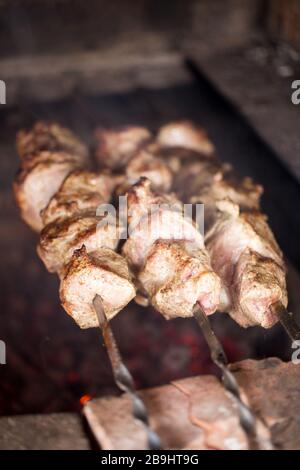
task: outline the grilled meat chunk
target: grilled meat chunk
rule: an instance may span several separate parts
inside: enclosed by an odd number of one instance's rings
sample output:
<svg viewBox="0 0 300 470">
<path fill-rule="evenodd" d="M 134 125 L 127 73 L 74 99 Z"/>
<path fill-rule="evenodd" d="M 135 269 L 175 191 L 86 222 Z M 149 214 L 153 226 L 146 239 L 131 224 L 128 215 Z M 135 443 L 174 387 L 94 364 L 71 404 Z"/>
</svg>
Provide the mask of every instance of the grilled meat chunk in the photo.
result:
<svg viewBox="0 0 300 470">
<path fill-rule="evenodd" d="M 137 269 L 141 268 L 151 247 L 157 239 L 174 240 L 186 240 L 194 243 L 198 248 L 204 248 L 203 238 L 194 223 L 188 217 L 184 217 L 183 206 L 173 197 L 166 197 L 155 194 L 151 189 L 151 184 L 149 180 L 145 178 L 141 178 L 139 182 L 134 185 L 128 195 L 128 204 L 129 236 L 123 247 L 123 253 L 126 257 L 129 263 Z"/>
<path fill-rule="evenodd" d="M 57 152 L 64 151 L 71 154 L 76 155 L 82 160 L 86 159 L 88 155 L 88 150 L 85 144 L 76 137 L 70 130 L 63 127 L 56 123 L 37 122 L 32 129 L 28 131 L 22 130 L 17 135 L 17 150 L 20 157 L 23 160 L 31 159 L 31 155 L 45 150 L 46 151 Z"/>
<path fill-rule="evenodd" d="M 80 328 L 89 328 L 98 326 L 98 320 L 93 305 L 93 299 L 97 293 L 101 298 L 103 303 L 104 312 L 108 320 L 112 318 L 134 298 L 135 294 L 135 289 L 131 279 L 127 264 L 123 257 L 108 248 L 102 248 L 96 251 L 88 254 L 84 246 L 79 250 L 75 251 L 71 260 L 66 267 L 64 274 L 61 280 L 60 291 L 60 296 L 62 304 L 67 313 L 73 318 Z"/>
<path fill-rule="evenodd" d="M 48 152 L 44 151 L 34 157 L 32 161 L 28 161 L 19 172 L 14 183 L 14 189 L 15 197 L 23 219 L 34 231 L 41 231 L 43 224 L 40 214 L 41 210 L 45 208 L 51 198 L 56 192 L 68 173 L 80 165 L 79 160 L 72 155 L 64 152 Z"/>
<path fill-rule="evenodd" d="M 161 194 L 158 192 L 153 191 L 151 181 L 145 177 L 141 177 L 138 182 L 131 186 L 126 195 L 127 196 L 128 214 L 128 221 L 132 228 L 134 226 L 140 221 L 141 217 L 148 214 L 153 209 L 166 206 L 174 210 L 182 208 L 182 204 L 178 200 L 174 194 Z"/>
<path fill-rule="evenodd" d="M 37 250 L 48 271 L 60 273 L 63 268 L 70 260 L 75 250 L 80 248 L 85 245 L 87 252 L 93 252 L 103 247 L 106 247 L 115 250 L 118 244 L 121 228 L 102 219 L 96 218 L 94 214 L 80 212 L 72 217 L 53 222 L 49 224 L 42 230 Z"/>
<path fill-rule="evenodd" d="M 125 127 L 122 127 L 118 129 L 104 129 L 100 128 L 96 130 L 95 134 L 96 142 L 96 158 L 101 165 L 112 169 L 119 169 L 123 168 L 138 149 L 151 139 L 151 134 L 146 128 L 137 126 L 129 126 Z"/>
<path fill-rule="evenodd" d="M 162 191 L 169 191 L 172 181 L 172 173 L 168 166 L 162 159 L 157 157 L 149 150 L 145 148 L 138 151 L 129 162 L 126 168 L 126 172 L 127 180 L 129 184 L 133 184 L 137 182 L 141 177 L 145 177 L 150 180 L 155 189 Z"/>
<path fill-rule="evenodd" d="M 220 279 L 216 276 L 211 267 L 207 250 L 195 248 L 195 245 L 184 241 L 178 242 L 161 240 L 157 240 L 152 246 L 145 262 L 145 264 L 139 275 L 139 280 L 143 288 L 148 294 L 154 307 L 167 319 L 178 317 L 189 317 L 193 315 L 193 307 L 198 300 L 207 315 L 214 313 L 218 306 L 220 294 Z"/>
<path fill-rule="evenodd" d="M 177 122 L 172 122 L 161 127 L 157 135 L 156 139 L 159 145 L 163 147 L 183 147 L 189 149 L 194 150 L 206 155 L 212 155 L 214 152 L 214 147 L 212 143 L 209 139 L 206 132 L 201 128 L 188 121 L 179 121 Z"/>
<path fill-rule="evenodd" d="M 57 192 L 53 196 L 41 214 L 44 226 L 55 220 L 70 217 L 81 211 L 89 210 L 90 211 L 94 210 L 94 215 L 96 215 L 96 210 L 99 205 L 110 200 L 111 195 L 114 188 L 114 179 L 109 175 L 101 172 L 96 173 L 84 170 L 80 170 L 70 173 L 65 179 Z"/>
<path fill-rule="evenodd" d="M 123 253 L 130 264 L 137 269 L 140 269 L 143 265 L 151 247 L 158 239 L 171 240 L 185 240 L 190 242 L 200 249 L 204 249 L 203 237 L 191 220 L 184 216 L 183 212 L 160 208 L 142 218 L 138 224 L 130 231 L 129 236 L 123 247 Z"/>
<path fill-rule="evenodd" d="M 205 249 L 203 237 L 191 219 L 182 211 L 183 207 L 173 196 L 166 197 L 157 195 L 151 190 L 149 180 L 143 178 L 132 187 L 128 199 L 128 211 L 130 215 L 129 237 L 123 247 L 123 253 L 130 264 L 134 269 L 142 289 L 150 298 L 153 305 L 167 318 L 178 316 L 192 316 L 192 307 L 198 300 L 207 314 L 213 313 L 218 306 L 220 294 L 220 280 L 210 267 L 209 255 Z M 173 202 L 173 208 L 169 206 Z"/>
<path fill-rule="evenodd" d="M 262 186 L 256 184 L 248 177 L 238 181 L 234 178 L 231 172 L 231 166 L 228 164 L 222 164 L 213 158 L 207 158 L 200 155 L 194 155 L 192 159 L 182 166 L 180 172 L 175 176 L 172 188 L 184 202 L 189 202 L 194 203 L 201 202 L 205 204 L 205 210 L 211 210 L 218 200 L 229 199 L 234 203 L 239 205 L 242 210 L 259 209 L 261 195 L 263 191 Z"/>
<path fill-rule="evenodd" d="M 213 269 L 220 277 L 227 292 L 230 303 L 227 308 L 230 314 L 240 325 L 245 327 L 257 324 L 267 328 L 273 325 L 278 320 L 272 316 L 270 309 L 271 304 L 277 301 L 281 301 L 285 307 L 287 303 L 287 296 L 285 282 L 285 272 L 282 254 L 268 225 L 265 216 L 258 212 L 253 211 L 239 212 L 239 207 L 227 200 L 216 203 L 221 215 L 206 236 L 206 246 L 209 252 Z"/>
<path fill-rule="evenodd" d="M 270 306 L 279 300 L 286 308 L 287 304 L 287 294 L 284 267 L 277 264 L 273 259 L 261 256 L 260 254 L 249 249 L 244 251 L 240 256 L 236 266 L 232 283 L 231 296 L 232 294 L 232 307 L 230 314 L 238 324 L 245 327 L 255 325 L 259 325 L 265 328 L 269 328 L 275 324 L 278 319 L 270 312 Z"/>
</svg>

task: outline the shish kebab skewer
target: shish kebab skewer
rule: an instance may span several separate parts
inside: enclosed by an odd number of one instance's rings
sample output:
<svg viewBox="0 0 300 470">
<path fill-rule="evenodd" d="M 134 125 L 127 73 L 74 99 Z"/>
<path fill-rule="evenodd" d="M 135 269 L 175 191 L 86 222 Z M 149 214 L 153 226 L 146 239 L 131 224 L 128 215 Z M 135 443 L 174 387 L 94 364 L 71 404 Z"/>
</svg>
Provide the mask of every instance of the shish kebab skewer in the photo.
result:
<svg viewBox="0 0 300 470">
<path fill-rule="evenodd" d="M 222 371 L 224 387 L 235 397 L 237 403 L 241 425 L 249 437 L 250 447 L 264 448 L 267 444 L 261 441 L 257 434 L 257 423 L 255 417 L 247 405 L 243 403 L 237 382 L 227 366 L 227 360 L 222 347 L 210 328 L 208 321 L 204 322 L 206 315 L 214 312 L 218 305 L 220 290 L 220 281 L 210 267 L 209 258 L 203 243 L 203 238 L 191 220 L 184 220 L 181 210 L 182 206 L 174 196 L 158 195 L 152 191 L 153 183 L 158 181 L 151 172 L 152 182 L 145 178 L 141 179 L 128 190 L 128 203 L 129 223 L 134 227 L 122 250 L 133 268 L 140 285 L 158 311 L 168 318 L 176 316 L 194 316 L 201 327 L 212 352 L 212 358 Z M 151 153 L 141 149 L 127 164 L 126 173 L 130 174 L 131 161 L 138 161 L 138 156 L 148 154 L 147 161 L 151 161 Z M 107 138 L 110 144 L 108 148 L 112 148 L 113 142 L 119 140 L 116 133 L 102 134 L 102 143 Z M 212 146 L 204 146 L 205 151 L 211 151 Z M 201 145 L 202 136 L 194 145 Z M 272 447 L 268 442 L 267 447 Z"/>
<path fill-rule="evenodd" d="M 205 239 L 206 245 L 211 257 L 212 266 L 222 279 L 223 293 L 220 310 L 227 311 L 242 327 L 258 324 L 266 328 L 270 327 L 279 320 L 293 341 L 300 338 L 300 329 L 291 313 L 287 311 L 287 296 L 285 278 L 285 268 L 282 254 L 268 225 L 266 216 L 260 213 L 260 197 L 262 193 L 262 187 L 254 184 L 249 177 L 237 183 L 226 165 L 220 164 L 216 159 L 202 158 L 191 155 L 188 162 L 181 161 L 181 168 L 174 180 L 173 188 L 184 201 L 194 203 L 201 202 L 205 204 L 206 225 L 208 229 Z M 165 147 L 172 147 L 173 143 L 171 135 L 175 133 L 181 136 L 180 146 L 189 147 L 191 128 L 187 123 L 173 123 L 161 129 L 157 138 L 158 142 Z"/>
<path fill-rule="evenodd" d="M 231 166 L 227 164 L 220 164 L 214 156 L 214 147 L 203 130 L 186 121 L 167 124 L 160 129 L 154 142 L 143 128 L 122 128 L 118 130 L 98 130 L 96 136 L 99 142 L 97 157 L 101 165 L 119 169 L 123 166 L 127 177 L 127 184 L 136 181 L 139 174 L 136 169 L 156 183 L 156 188 L 166 191 L 170 188 L 170 178 L 165 176 L 166 171 L 163 165 L 173 172 L 173 188 L 183 202 L 203 202 L 205 206 L 205 224 L 211 229 L 206 236 L 207 248 L 212 259 L 213 267 L 222 279 L 220 310 L 226 311 L 243 327 L 258 324 L 267 328 L 271 326 L 279 319 L 292 339 L 300 338 L 299 328 L 293 318 L 286 310 L 287 298 L 285 282 L 285 269 L 281 252 L 267 224 L 266 217 L 259 212 L 262 187 L 254 184 L 250 178 L 246 178 L 237 184 L 231 174 Z M 220 245 L 221 232 L 225 241 Z M 134 154 L 133 141 L 138 149 Z M 130 152 L 124 152 L 130 148 Z"/>
<path fill-rule="evenodd" d="M 215 311 L 218 305 L 220 292 L 220 280 L 212 270 L 203 243 L 202 237 L 193 223 L 176 210 L 170 211 L 169 207 L 163 206 L 164 198 L 160 196 L 156 196 L 150 188 L 150 181 L 144 177 L 132 187 L 128 195 L 128 205 L 129 221 L 134 223 L 134 227 L 123 247 L 123 253 L 134 270 L 141 285 L 150 298 L 152 304 L 165 318 L 194 316 L 202 330 L 211 350 L 212 358 L 221 370 L 223 378 L 224 387 L 231 393 L 236 401 L 241 425 L 249 439 L 250 448 L 265 448 L 266 443 L 261 439 L 258 422 L 249 407 L 242 400 L 238 385 L 233 375 L 227 365 L 227 361 L 223 348 L 210 328 L 207 316 Z M 162 208 L 146 210 L 153 201 L 162 203 Z M 272 445 L 268 441 L 267 448 Z"/>
<path fill-rule="evenodd" d="M 77 148 L 84 149 L 83 145 L 67 130 L 55 125 L 38 123 L 30 133 L 21 132 L 18 137 L 18 148 L 20 156 L 26 164 L 26 176 L 22 180 L 22 186 L 19 179 L 14 186 L 17 201 L 24 219 L 29 225 L 37 230 L 44 225 L 38 248 L 38 253 L 50 272 L 57 272 L 61 279 L 61 294 L 66 311 L 76 320 L 80 327 L 100 326 L 111 363 L 116 383 L 121 390 L 127 392 L 132 398 L 134 416 L 144 425 L 147 435 L 150 449 L 160 449 L 160 440 L 149 427 L 146 409 L 135 390 L 133 380 L 122 360 L 106 316 L 113 316 L 134 297 L 135 292 L 125 260 L 113 251 L 116 247 L 119 239 L 119 231 L 115 227 L 106 225 L 104 230 L 98 230 L 95 212 L 98 205 L 109 200 L 114 186 L 112 178 L 106 174 L 100 174 L 84 171 L 73 171 L 66 178 L 59 190 L 55 193 L 56 185 L 50 186 L 47 177 L 58 176 L 53 169 L 57 164 L 57 153 L 67 146 L 71 153 Z M 34 199 L 29 199 L 30 192 L 34 187 L 26 185 L 26 178 L 37 179 L 38 175 L 35 166 L 30 164 L 32 157 L 37 162 L 41 158 L 40 151 L 48 147 L 48 165 L 42 175 L 43 182 L 50 189 L 35 208 Z M 73 293 L 68 292 L 69 276 L 75 282 L 74 278 L 79 271 L 75 268 L 79 268 L 84 285 L 74 294 L 75 298 L 82 295 L 82 291 L 88 289 L 89 311 L 87 318 L 91 318 L 92 325 L 86 320 L 86 312 L 78 312 L 73 304 L 68 302 Z M 113 306 L 106 297 L 109 292 L 113 295 Z M 74 252 L 84 242 L 86 246 Z M 30 168 L 35 169 L 33 177 L 30 173 Z M 64 169 L 73 170 L 70 165 Z M 87 303 L 86 297 L 80 302 Z M 84 158 L 88 154 L 84 150 Z"/>
</svg>

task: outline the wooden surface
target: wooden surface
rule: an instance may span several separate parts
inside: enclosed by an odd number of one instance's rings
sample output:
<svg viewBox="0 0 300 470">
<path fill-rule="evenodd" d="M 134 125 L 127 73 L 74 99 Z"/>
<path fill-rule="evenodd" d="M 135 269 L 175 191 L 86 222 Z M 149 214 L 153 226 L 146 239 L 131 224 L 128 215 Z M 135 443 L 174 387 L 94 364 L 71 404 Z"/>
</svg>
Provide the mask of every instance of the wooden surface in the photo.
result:
<svg viewBox="0 0 300 470">
<path fill-rule="evenodd" d="M 249 448 L 247 439 L 239 424 L 236 403 L 224 389 L 216 378 L 211 376 L 202 376 L 175 381 L 168 385 L 141 391 L 140 395 L 146 405 L 150 418 L 150 425 L 160 435 L 164 449 L 190 449 L 207 450 L 211 449 L 228 450 L 244 450 Z M 300 391 L 299 384 L 300 374 L 297 365 L 281 363 L 278 359 L 271 358 L 258 362 L 248 360 L 232 365 L 232 370 L 241 386 L 244 395 L 255 411 L 258 419 L 257 428 L 262 444 L 262 449 L 270 449 L 269 439 L 271 434 L 274 447 L 282 449 L 300 449 Z M 102 448 L 110 450 L 117 449 L 121 450 L 144 449 L 148 447 L 144 427 L 132 417 L 132 407 L 130 399 L 126 395 L 120 397 L 96 399 L 86 404 L 84 412 L 89 424 Z"/>
</svg>

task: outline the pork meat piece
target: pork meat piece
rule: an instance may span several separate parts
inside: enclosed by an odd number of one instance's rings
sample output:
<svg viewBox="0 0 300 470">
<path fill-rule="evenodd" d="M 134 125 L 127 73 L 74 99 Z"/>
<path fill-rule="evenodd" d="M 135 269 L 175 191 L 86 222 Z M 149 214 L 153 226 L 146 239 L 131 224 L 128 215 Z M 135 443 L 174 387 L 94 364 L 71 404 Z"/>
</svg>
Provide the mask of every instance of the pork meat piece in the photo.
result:
<svg viewBox="0 0 300 470">
<path fill-rule="evenodd" d="M 200 127 L 195 125 L 191 122 L 187 121 L 179 121 L 177 122 L 172 122 L 161 127 L 158 132 L 156 139 L 159 145 L 166 147 L 182 147 L 196 151 L 206 155 L 212 155 L 214 152 L 214 146 L 208 137 L 206 132 Z"/>
<path fill-rule="evenodd" d="M 155 189 L 166 192 L 170 190 L 172 179 L 172 173 L 169 167 L 162 159 L 157 157 L 150 151 L 146 149 L 141 149 L 135 154 L 126 167 L 126 174 L 128 183 L 133 184 L 137 182 L 141 177 L 145 177 L 149 179 Z"/>
<path fill-rule="evenodd" d="M 182 205 L 173 193 L 163 194 L 153 190 L 151 182 L 147 177 L 141 177 L 138 182 L 132 185 L 126 194 L 127 200 L 128 212 L 126 216 L 130 225 L 133 227 L 139 222 L 141 218 L 150 213 L 152 208 L 155 209 L 161 206 L 167 206 L 175 210 L 182 210 Z"/>
<path fill-rule="evenodd" d="M 220 291 L 221 285 L 219 277 L 213 272 L 207 251 L 204 249 L 195 248 L 195 245 L 183 241 L 177 242 L 162 240 L 157 240 L 151 248 L 148 255 L 144 266 L 139 275 L 139 280 L 145 292 L 149 295 L 151 302 L 154 306 L 165 318 L 169 319 L 177 317 L 191 317 L 193 314 L 193 307 L 198 301 L 202 308 L 207 315 L 214 313 L 219 305 Z"/>
<path fill-rule="evenodd" d="M 46 151 L 58 152 L 63 151 L 76 155 L 82 159 L 80 160 L 86 160 L 88 153 L 87 146 L 68 129 L 65 128 L 56 123 L 37 122 L 32 129 L 27 131 L 21 130 L 17 135 L 17 150 L 20 157 L 23 160 L 31 159 L 31 155 L 45 150 Z"/>
<path fill-rule="evenodd" d="M 130 264 L 137 269 L 141 268 L 151 247 L 157 239 L 174 240 L 184 240 L 192 242 L 201 250 L 204 246 L 203 237 L 194 223 L 183 211 L 183 206 L 174 197 L 170 196 L 166 197 L 158 195 L 151 190 L 151 182 L 145 178 L 141 178 L 139 182 L 133 186 L 128 196 L 129 232 L 129 236 L 123 247 L 123 253 Z"/>
<path fill-rule="evenodd" d="M 111 129 L 98 128 L 95 133 L 96 145 L 96 158 L 102 166 L 113 169 L 122 169 L 138 149 L 140 148 L 150 140 L 152 136 L 148 129 L 138 126 L 129 126 Z"/>
<path fill-rule="evenodd" d="M 206 246 L 211 257 L 212 267 L 219 276 L 228 295 L 229 305 L 223 306 L 241 326 L 260 325 L 267 328 L 273 325 L 277 320 L 270 311 L 271 304 L 277 301 L 281 301 L 285 307 L 287 302 L 283 256 L 267 223 L 266 216 L 258 212 L 252 211 L 239 212 L 239 207 L 228 200 L 217 202 L 219 217 L 205 238 Z"/>
<path fill-rule="evenodd" d="M 108 222 L 102 218 L 96 218 L 95 215 L 85 212 L 81 212 L 72 217 L 53 222 L 49 224 L 42 230 L 37 250 L 48 271 L 60 273 L 63 268 L 70 260 L 75 250 L 80 248 L 85 245 L 87 252 L 93 252 L 103 247 L 109 248 L 113 250 L 117 248 L 121 227 Z"/>
<path fill-rule="evenodd" d="M 65 177 L 73 170 L 80 165 L 79 161 L 70 154 L 63 152 L 41 152 L 40 158 L 36 158 L 32 161 L 26 163 L 17 175 L 13 186 L 16 200 L 20 210 L 22 219 L 34 230 L 39 232 L 43 228 L 43 223 L 40 214 L 41 210 L 45 208 L 51 198 L 57 191 Z"/>
<path fill-rule="evenodd" d="M 80 328 L 84 329 L 98 326 L 98 320 L 93 305 L 93 300 L 96 294 L 101 297 L 106 318 L 110 320 L 134 298 L 135 294 L 135 290 L 127 264 L 124 258 L 108 248 L 102 248 L 94 252 L 88 254 L 84 246 L 79 250 L 75 251 L 70 261 L 66 267 L 60 285 L 60 296 L 62 305 L 68 314 L 73 318 Z"/>
<path fill-rule="evenodd" d="M 279 266 L 273 259 L 264 257 L 257 253 L 251 250 L 245 250 L 240 256 L 237 264 L 232 282 L 232 304 L 231 315 L 237 323 L 245 327 L 257 324 L 265 328 L 270 328 L 279 320 L 274 316 L 270 310 L 270 305 L 279 301 L 286 307 L 288 302 L 287 297 L 285 274 L 285 270 L 283 266 Z"/>
<path fill-rule="evenodd" d="M 110 200 L 112 192 L 114 188 L 114 179 L 108 174 L 101 172 L 92 172 L 84 170 L 71 172 L 65 179 L 57 192 L 53 196 L 41 214 L 44 225 L 47 225 L 55 220 L 70 217 L 81 211 L 90 210 L 94 209 L 94 213 L 96 216 L 96 209 L 101 204 L 106 203 Z"/>
</svg>

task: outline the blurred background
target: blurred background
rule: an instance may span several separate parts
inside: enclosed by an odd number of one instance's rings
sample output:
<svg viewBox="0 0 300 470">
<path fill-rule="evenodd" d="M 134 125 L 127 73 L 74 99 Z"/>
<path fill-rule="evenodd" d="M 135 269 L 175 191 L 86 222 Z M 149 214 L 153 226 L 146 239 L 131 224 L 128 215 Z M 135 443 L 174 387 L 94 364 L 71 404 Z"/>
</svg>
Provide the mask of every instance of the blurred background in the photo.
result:
<svg viewBox="0 0 300 470">
<path fill-rule="evenodd" d="M 0 79 L 5 81 L 7 88 L 6 105 L 0 105 L 0 241 L 1 253 L 0 276 L 0 337 L 7 345 L 7 365 L 0 365 L 0 415 L 78 410 L 86 397 L 117 393 L 99 331 L 92 330 L 80 331 L 59 305 L 57 278 L 46 272 L 35 252 L 37 237 L 21 221 L 12 196 L 12 182 L 19 164 L 15 149 L 15 132 L 41 119 L 54 120 L 72 128 L 92 147 L 94 129 L 99 125 L 142 124 L 154 131 L 163 123 L 176 119 L 190 119 L 205 127 L 215 144 L 220 158 L 233 164 L 238 175 L 251 176 L 265 187 L 263 206 L 288 261 L 290 308 L 300 312 L 299 272 L 300 266 L 300 222 L 299 217 L 300 191 L 300 107 L 291 103 L 292 82 L 300 77 L 300 2 L 293 0 L 175 0 L 171 1 L 83 0 L 1 0 L 0 5 Z M 153 310 L 130 305 L 112 322 L 123 356 L 139 387 L 148 387 L 179 378 L 214 371 L 204 340 L 192 320 L 166 321 Z M 292 356 L 289 341 L 279 325 L 267 331 L 257 328 L 242 330 L 225 314 L 216 314 L 213 319 L 213 325 L 224 345 L 230 360 L 276 356 L 288 360 Z"/>
</svg>

